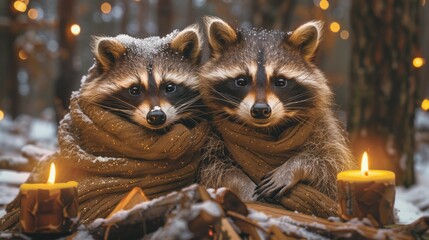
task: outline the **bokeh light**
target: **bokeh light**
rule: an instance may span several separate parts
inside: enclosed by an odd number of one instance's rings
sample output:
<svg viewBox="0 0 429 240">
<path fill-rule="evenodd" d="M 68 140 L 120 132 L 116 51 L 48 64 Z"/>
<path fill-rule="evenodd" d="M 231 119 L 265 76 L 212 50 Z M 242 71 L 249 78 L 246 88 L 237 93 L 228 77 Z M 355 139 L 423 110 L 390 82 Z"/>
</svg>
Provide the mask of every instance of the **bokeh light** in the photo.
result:
<svg viewBox="0 0 429 240">
<path fill-rule="evenodd" d="M 102 13 L 107 14 L 111 12 L 112 8 L 111 4 L 107 2 L 103 2 L 100 7 L 100 8 L 102 12 Z"/>
<path fill-rule="evenodd" d="M 349 32 L 346 30 L 342 30 L 340 33 L 340 37 L 344 40 L 348 39 L 349 37 Z"/>
<path fill-rule="evenodd" d="M 340 24 L 337 22 L 332 22 L 330 25 L 330 30 L 335 33 L 339 31 L 341 27 L 340 28 Z"/>
<path fill-rule="evenodd" d="M 0 112 L 0 121 L 2 121 L 3 120 L 5 115 L 3 111 L 1 109 Z"/>
<path fill-rule="evenodd" d="M 39 14 L 37 9 L 33 8 L 31 8 L 28 12 L 28 14 L 27 12 L 29 18 L 33 20 L 37 19 Z"/>
<path fill-rule="evenodd" d="M 329 7 L 329 2 L 326 0 L 321 0 L 319 3 L 319 7 L 323 10 L 327 10 Z"/>
<path fill-rule="evenodd" d="M 77 24 L 73 24 L 70 28 L 71 33 L 76 36 L 80 34 L 81 30 L 80 26 Z"/>
<path fill-rule="evenodd" d="M 26 6 L 25 2 L 17 0 L 17 1 L 14 2 L 13 6 L 16 11 L 21 12 L 25 12 L 27 8 L 27 4 Z"/>
<path fill-rule="evenodd" d="M 429 99 L 426 98 L 422 101 L 421 106 L 422 110 L 427 111 L 429 110 Z"/>
<path fill-rule="evenodd" d="M 18 55 L 19 59 L 24 60 L 26 60 L 28 57 L 27 53 L 23 50 L 20 50 L 18 53 Z"/>
<path fill-rule="evenodd" d="M 420 57 L 415 57 L 412 62 L 412 63 L 415 68 L 419 68 L 423 66 L 424 64 L 424 59 Z"/>
</svg>

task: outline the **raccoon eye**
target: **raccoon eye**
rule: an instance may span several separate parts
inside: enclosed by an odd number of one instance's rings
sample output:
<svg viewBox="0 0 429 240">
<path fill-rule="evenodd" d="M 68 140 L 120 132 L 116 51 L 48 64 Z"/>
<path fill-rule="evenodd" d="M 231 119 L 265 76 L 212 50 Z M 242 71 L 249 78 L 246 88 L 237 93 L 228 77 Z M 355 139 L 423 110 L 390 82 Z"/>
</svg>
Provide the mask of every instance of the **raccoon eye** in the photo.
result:
<svg viewBox="0 0 429 240">
<path fill-rule="evenodd" d="M 287 80 L 282 78 L 276 78 L 274 84 L 277 88 L 278 87 L 282 88 L 286 86 L 287 84 Z"/>
<path fill-rule="evenodd" d="M 138 96 L 142 93 L 141 89 L 137 86 L 131 86 L 133 87 L 129 88 L 129 93 L 134 96 Z"/>
<path fill-rule="evenodd" d="M 167 84 L 165 88 L 165 92 L 168 93 L 172 93 L 176 91 L 176 85 L 172 84 Z"/>
<path fill-rule="evenodd" d="M 243 87 L 247 85 L 247 80 L 245 78 L 241 77 L 236 79 L 235 78 L 235 82 L 236 86 L 241 87 Z"/>
</svg>

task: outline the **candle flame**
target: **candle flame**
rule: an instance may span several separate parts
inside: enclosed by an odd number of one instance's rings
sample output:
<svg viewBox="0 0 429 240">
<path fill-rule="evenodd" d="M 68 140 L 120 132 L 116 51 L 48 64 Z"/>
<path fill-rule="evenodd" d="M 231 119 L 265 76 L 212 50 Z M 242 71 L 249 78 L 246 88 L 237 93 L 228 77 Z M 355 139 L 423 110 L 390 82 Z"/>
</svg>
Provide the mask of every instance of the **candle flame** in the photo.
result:
<svg viewBox="0 0 429 240">
<path fill-rule="evenodd" d="M 369 167 L 368 166 L 368 156 L 366 151 L 365 151 L 362 157 L 361 168 L 361 173 L 364 175 L 368 176 Z"/>
<path fill-rule="evenodd" d="M 47 182 L 50 184 L 54 184 L 55 183 L 55 179 L 56 171 L 54 163 L 51 163 L 50 170 L 50 172 L 49 177 Z"/>
</svg>

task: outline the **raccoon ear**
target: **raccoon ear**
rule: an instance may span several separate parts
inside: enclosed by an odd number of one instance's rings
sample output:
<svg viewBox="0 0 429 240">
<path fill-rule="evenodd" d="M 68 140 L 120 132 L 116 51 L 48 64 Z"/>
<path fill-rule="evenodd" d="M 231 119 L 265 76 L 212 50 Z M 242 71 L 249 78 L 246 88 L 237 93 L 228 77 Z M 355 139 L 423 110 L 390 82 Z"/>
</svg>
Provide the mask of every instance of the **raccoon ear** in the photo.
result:
<svg viewBox="0 0 429 240">
<path fill-rule="evenodd" d="M 103 37 L 99 38 L 95 38 L 94 41 L 94 46 L 93 50 L 95 57 L 100 64 L 103 71 L 103 72 L 109 70 L 119 59 L 126 51 L 126 47 L 120 42 L 116 39 L 107 37 Z"/>
<path fill-rule="evenodd" d="M 227 47 L 233 44 L 238 43 L 239 39 L 239 35 L 235 29 L 221 19 L 214 17 L 204 17 L 204 21 L 206 28 L 208 36 L 208 41 L 211 52 L 212 57 L 216 58 L 220 56 Z"/>
<path fill-rule="evenodd" d="M 172 40 L 170 44 L 171 49 L 177 51 L 193 63 L 197 63 L 200 61 L 202 50 L 202 45 L 201 36 L 198 25 L 191 25 L 177 34 Z"/>
<path fill-rule="evenodd" d="M 305 60 L 310 61 L 314 54 L 319 44 L 322 35 L 323 23 L 322 21 L 312 21 L 302 25 L 295 30 L 288 36 L 286 38 L 286 42 L 294 47 L 299 49 Z"/>
</svg>

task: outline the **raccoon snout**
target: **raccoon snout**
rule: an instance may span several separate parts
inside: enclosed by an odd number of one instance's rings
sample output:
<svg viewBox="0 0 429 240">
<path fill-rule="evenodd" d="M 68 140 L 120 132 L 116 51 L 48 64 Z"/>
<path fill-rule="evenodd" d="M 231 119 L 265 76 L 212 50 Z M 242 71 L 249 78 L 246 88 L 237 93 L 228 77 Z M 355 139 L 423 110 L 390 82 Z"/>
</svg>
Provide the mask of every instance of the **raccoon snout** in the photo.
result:
<svg viewBox="0 0 429 240">
<path fill-rule="evenodd" d="M 149 112 L 146 117 L 147 121 L 150 125 L 157 126 L 164 124 L 166 121 L 166 114 L 161 110 L 153 110 Z"/>
<path fill-rule="evenodd" d="M 251 116 L 256 119 L 265 119 L 269 118 L 271 114 L 271 110 L 270 106 L 266 103 L 265 103 L 258 102 L 254 104 L 251 109 Z"/>
</svg>

